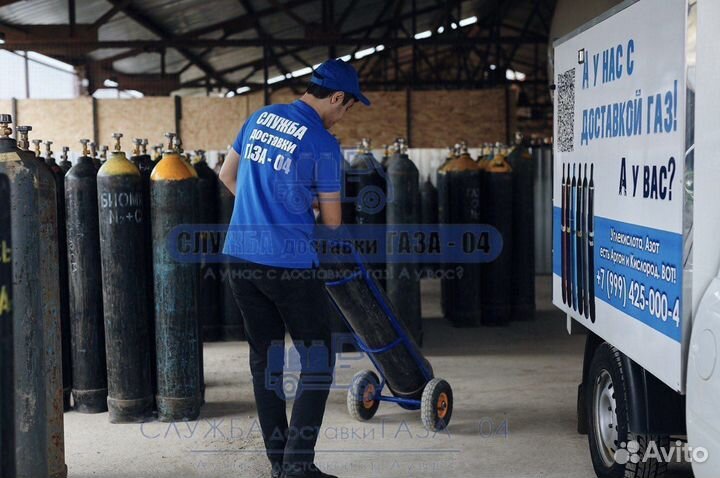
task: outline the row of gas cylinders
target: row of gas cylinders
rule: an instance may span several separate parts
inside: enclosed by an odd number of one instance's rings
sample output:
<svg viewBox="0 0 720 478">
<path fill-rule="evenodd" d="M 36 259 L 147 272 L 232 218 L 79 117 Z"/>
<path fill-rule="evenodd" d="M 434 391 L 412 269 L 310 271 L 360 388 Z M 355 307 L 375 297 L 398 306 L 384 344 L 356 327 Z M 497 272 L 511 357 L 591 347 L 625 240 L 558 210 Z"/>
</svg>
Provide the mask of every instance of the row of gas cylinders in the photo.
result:
<svg viewBox="0 0 720 478">
<path fill-rule="evenodd" d="M 110 423 L 144 422 L 156 416 L 163 421 L 196 420 L 204 399 L 202 340 L 236 340 L 244 337 L 241 317 L 227 285 L 227 265 L 176 261 L 166 246 L 166 236 L 178 225 L 228 223 L 234 196 L 221 185 L 201 154 L 192 165 L 171 132 L 161 158 L 155 161 L 143 151 L 143 141 L 135 140 L 135 150 L 129 159 L 122 150 L 120 134 L 114 134 L 115 146 L 104 163 L 89 150 L 87 140 L 82 140 L 83 151 L 73 167 L 65 158 L 57 165 L 48 144 L 44 157 L 29 150 L 28 127 L 18 127 L 19 140 L 11 139 L 10 115 L 0 115 L 0 465 L 0 477 L 65 477 L 63 411 L 72 406 L 81 413 L 109 412 Z M 207 248 L 219 253 L 220 241 L 204 236 Z"/>
<path fill-rule="evenodd" d="M 416 277 L 441 278 L 442 311 L 445 318 L 458 327 L 504 324 L 513 319 L 532 319 L 535 311 L 534 226 L 534 163 L 527 147 L 519 144 L 511 148 L 500 145 L 483 147 L 481 156 L 473 160 L 464 143 L 451 147 L 446 159 L 436 171 L 436 188 L 429 177 L 421 183 L 417 167 L 408 156 L 405 141 L 399 138 L 379 163 L 371 152 L 369 139 L 364 139 L 358 147 L 358 153 L 346 166 L 344 195 L 354 200 L 344 202 L 343 219 L 344 224 L 393 225 L 438 224 L 442 225 L 485 224 L 495 228 L 502 239 L 502 248 L 496 259 L 490 262 L 438 263 L 423 266 L 422 261 L 400 263 L 388 256 L 386 264 L 371 263 L 368 268 L 380 280 L 397 313 L 404 321 L 419 344 L 423 336 L 420 303 L 420 284 Z M 377 190 L 382 190 L 385 203 L 377 199 Z"/>
</svg>

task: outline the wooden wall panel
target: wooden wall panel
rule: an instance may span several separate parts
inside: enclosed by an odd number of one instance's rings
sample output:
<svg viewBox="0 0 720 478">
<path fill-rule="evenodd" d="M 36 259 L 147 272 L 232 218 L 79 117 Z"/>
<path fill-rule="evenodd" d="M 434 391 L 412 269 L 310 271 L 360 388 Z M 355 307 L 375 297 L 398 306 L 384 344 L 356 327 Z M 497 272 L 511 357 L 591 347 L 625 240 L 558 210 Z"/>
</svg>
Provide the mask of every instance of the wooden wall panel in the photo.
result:
<svg viewBox="0 0 720 478">
<path fill-rule="evenodd" d="M 12 100 L 8 99 L 0 99 L 0 114 L 8 114 L 12 115 L 13 114 L 12 109 Z M 13 117 L 13 129 L 14 129 L 16 118 Z"/>
<path fill-rule="evenodd" d="M 103 99 L 97 101 L 97 108 L 99 144 L 111 146 L 113 133 L 119 132 L 124 135 L 122 140 L 123 150 L 129 154 L 132 149 L 132 138 L 148 138 L 150 146 L 165 141 L 164 134 L 168 132 L 175 132 L 175 113 L 174 98 L 168 97 L 147 97 L 139 99 Z"/>
<path fill-rule="evenodd" d="M 364 137 L 369 137 L 375 146 L 392 143 L 398 136 L 407 137 L 406 118 L 406 94 L 403 90 L 399 92 L 368 92 L 366 96 L 371 102 L 371 106 L 367 107 L 361 104 L 354 105 L 345 117 L 330 130 L 335 135 L 344 147 L 353 147 Z M 274 92 L 271 98 L 273 104 L 290 103 L 301 96 L 288 89 L 284 89 Z M 251 113 L 263 106 L 262 92 L 249 95 L 250 100 L 248 106 Z"/>
<path fill-rule="evenodd" d="M 413 91 L 412 96 L 412 147 L 444 147 L 464 139 L 470 147 L 480 146 L 485 142 L 506 142 L 506 100 L 504 89 L 489 89 L 485 90 L 429 91 Z"/>
<path fill-rule="evenodd" d="M 182 109 L 181 132 L 185 149 L 224 150 L 232 144 L 248 116 L 248 96 L 240 96 L 238 97 L 228 98 L 188 97 L 182 98 Z"/>
<path fill-rule="evenodd" d="M 353 147 L 364 137 L 371 138 L 373 146 L 379 148 L 384 144 L 391 144 L 396 138 L 401 137 L 407 138 L 406 117 L 406 93 L 402 91 L 395 91 L 391 92 L 370 92 L 366 94 L 371 103 L 370 108 L 360 103 L 355 104 L 342 120 L 331 131 L 340 139 L 343 146 L 348 147 Z"/>
<path fill-rule="evenodd" d="M 505 89 L 462 91 L 413 91 L 411 97 L 412 148 L 442 148 L 461 139 L 467 140 L 470 147 L 480 146 L 485 142 L 506 141 L 506 128 Z M 181 131 L 185 149 L 224 150 L 233 140 L 244 122 L 250 114 L 263 106 L 262 92 L 230 98 L 186 97 L 182 99 Z M 100 144 L 111 145 L 113 132 L 123 132 L 123 149 L 129 153 L 132 139 L 136 137 L 148 138 L 151 145 L 160 143 L 166 131 L 175 131 L 175 98 L 163 97 L 146 97 L 141 99 L 105 99 L 97 101 L 98 128 Z M 399 136 L 407 137 L 407 96 L 405 91 L 367 93 L 373 106 L 356 105 L 349 111 L 347 116 L 331 130 L 345 147 L 353 147 L 363 137 L 370 137 L 375 147 L 390 143 Z M 74 151 L 78 151 L 78 140 L 83 137 L 92 138 L 92 100 L 87 97 L 73 100 L 18 100 L 18 121 L 34 126 L 32 137 L 53 140 L 57 152 L 64 145 L 70 146 Z M 289 103 L 299 96 L 287 88 L 274 93 L 271 100 L 275 103 Z M 10 112 L 10 101 L 3 100 L 0 105 Z M 512 107 L 511 118 L 515 114 Z"/>
<path fill-rule="evenodd" d="M 18 100 L 16 124 L 23 125 L 30 125 L 33 129 L 30 134 L 30 139 L 41 139 L 45 141 L 49 140 L 53 142 L 52 146 L 56 159 L 60 156 L 63 146 L 67 146 L 76 151 L 80 149 L 79 140 L 83 138 L 92 139 L 93 130 L 92 119 L 92 100 L 88 98 L 76 98 L 78 99 L 66 100 L 23 99 Z"/>
</svg>

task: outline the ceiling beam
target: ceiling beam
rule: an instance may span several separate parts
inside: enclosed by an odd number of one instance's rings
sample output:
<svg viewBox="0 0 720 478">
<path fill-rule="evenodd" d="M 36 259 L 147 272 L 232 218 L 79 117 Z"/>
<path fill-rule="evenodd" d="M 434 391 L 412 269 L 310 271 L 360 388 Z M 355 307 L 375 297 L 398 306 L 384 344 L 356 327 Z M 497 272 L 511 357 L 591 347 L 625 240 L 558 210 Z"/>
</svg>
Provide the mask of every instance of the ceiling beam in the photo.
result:
<svg viewBox="0 0 720 478">
<path fill-rule="evenodd" d="M 262 58 L 246 62 L 219 71 L 226 74 L 241 70 L 249 67 L 257 71 L 262 68 Z M 399 17 L 377 22 L 376 27 L 380 27 L 387 26 L 396 22 L 401 22 L 411 17 L 411 13 L 410 12 L 399 15 Z M 365 26 L 344 32 L 344 36 L 351 36 L 365 33 L 370 26 Z M 423 15 L 433 11 L 438 11 L 437 5 L 423 7 L 417 10 L 417 15 Z M 193 79 L 184 83 L 183 86 L 188 85 L 192 86 L 204 81 L 204 77 Z M 288 49 L 289 53 L 300 53 L 304 48 L 302 47 Z"/>
<path fill-rule="evenodd" d="M 283 4 L 276 0 L 268 0 L 275 10 L 281 10 L 289 17 L 297 23 L 303 27 L 307 27 L 307 24 L 302 17 L 293 12 L 292 8 L 285 4 Z"/>
<path fill-rule="evenodd" d="M 548 38 L 540 35 L 502 35 L 495 38 L 489 36 L 457 38 L 449 36 L 434 36 L 429 38 L 416 40 L 412 38 L 394 38 L 390 36 L 367 38 L 357 38 L 345 37 L 327 42 L 320 42 L 303 38 L 285 39 L 274 38 L 268 39 L 198 39 L 169 38 L 158 40 L 103 40 L 84 42 L 84 46 L 89 49 L 122 48 L 136 48 L 144 47 L 143 51 L 160 51 L 165 48 L 173 48 L 181 50 L 182 55 L 193 59 L 196 64 L 205 62 L 193 53 L 185 50 L 189 48 L 226 47 L 290 47 L 297 46 L 306 48 L 327 46 L 331 44 L 338 46 L 352 46 L 361 47 L 382 44 L 386 47 L 400 47 L 416 44 L 421 45 L 462 45 L 466 46 L 490 44 L 514 45 L 519 44 L 540 44 L 547 43 Z M 53 41 L 46 38 L 38 39 L 17 39 L 0 45 L 0 49 L 9 50 L 24 50 L 50 48 L 59 49 L 67 47 L 77 47 L 76 42 L 63 38 Z"/>
<path fill-rule="evenodd" d="M 96 28 L 98 28 L 106 23 L 111 19 L 125 7 L 130 3 L 130 0 L 124 0 L 118 4 L 113 5 L 111 8 L 97 19 L 95 21 L 93 24 Z"/>
<path fill-rule="evenodd" d="M 246 12 L 242 15 L 231 18 L 227 20 L 193 30 L 177 36 L 179 38 L 195 38 L 218 31 L 223 31 L 223 39 L 231 35 L 249 30 L 253 28 L 256 20 L 277 12 L 273 7 L 257 11 L 254 16 Z M 115 61 L 145 53 L 148 49 L 141 48 L 138 48 L 96 61 L 106 63 L 111 63 Z M 303 5 L 315 0 L 292 0 L 286 4 L 286 8 L 292 8 Z"/>
<path fill-rule="evenodd" d="M 163 26 L 148 17 L 131 5 L 126 5 L 123 0 L 107 0 L 114 6 L 118 7 L 120 11 L 137 23 L 161 38 L 162 41 L 169 42 L 175 40 L 177 37 Z M 231 88 L 232 86 L 220 75 L 216 72 L 212 66 L 203 59 L 185 47 L 181 46 L 175 46 L 178 52 L 194 64 L 208 76 L 212 78 L 222 85 Z"/>
</svg>

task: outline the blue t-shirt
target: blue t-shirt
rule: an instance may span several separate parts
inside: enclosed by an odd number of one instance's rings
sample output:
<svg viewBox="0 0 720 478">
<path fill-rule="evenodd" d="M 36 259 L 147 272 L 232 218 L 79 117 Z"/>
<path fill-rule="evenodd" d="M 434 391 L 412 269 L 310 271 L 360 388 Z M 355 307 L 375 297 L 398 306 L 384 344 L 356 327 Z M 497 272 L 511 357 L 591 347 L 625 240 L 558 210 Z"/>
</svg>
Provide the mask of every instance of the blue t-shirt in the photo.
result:
<svg viewBox="0 0 720 478">
<path fill-rule="evenodd" d="M 320 117 L 314 109 L 302 101 L 298 100 L 290 104 L 269 106 L 257 111 L 245 122 L 232 148 L 240 155 L 234 209 L 223 252 L 228 255 L 252 262 L 272 266 L 290 268 L 309 268 L 317 263 L 317 255 L 311 245 L 315 224 L 312 203 L 318 192 L 341 192 L 342 155 L 338 142 L 325 128 Z"/>
</svg>

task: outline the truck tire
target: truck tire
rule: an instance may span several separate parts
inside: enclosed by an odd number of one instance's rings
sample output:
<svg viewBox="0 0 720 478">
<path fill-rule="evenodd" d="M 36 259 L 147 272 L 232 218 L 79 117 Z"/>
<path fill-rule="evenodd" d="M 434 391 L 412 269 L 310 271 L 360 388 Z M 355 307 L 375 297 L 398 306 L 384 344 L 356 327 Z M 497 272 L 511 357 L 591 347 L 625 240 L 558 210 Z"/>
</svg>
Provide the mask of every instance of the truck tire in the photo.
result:
<svg viewBox="0 0 720 478">
<path fill-rule="evenodd" d="M 597 478 L 661 478 L 667 470 L 667 463 L 654 458 L 642 459 L 649 445 L 653 442 L 659 450 L 669 448 L 669 436 L 630 433 L 627 429 L 630 421 L 625 378 L 620 351 L 607 343 L 602 343 L 595 351 L 588 372 L 584 388 L 586 394 L 585 398 L 588 436 L 592 462 Z"/>
</svg>

